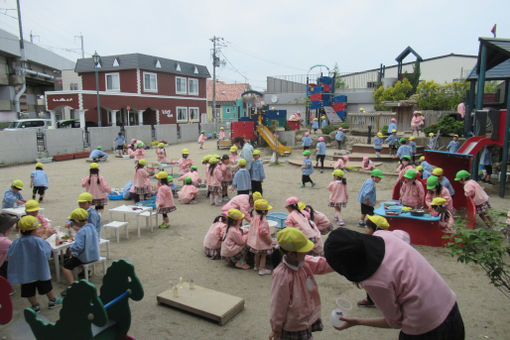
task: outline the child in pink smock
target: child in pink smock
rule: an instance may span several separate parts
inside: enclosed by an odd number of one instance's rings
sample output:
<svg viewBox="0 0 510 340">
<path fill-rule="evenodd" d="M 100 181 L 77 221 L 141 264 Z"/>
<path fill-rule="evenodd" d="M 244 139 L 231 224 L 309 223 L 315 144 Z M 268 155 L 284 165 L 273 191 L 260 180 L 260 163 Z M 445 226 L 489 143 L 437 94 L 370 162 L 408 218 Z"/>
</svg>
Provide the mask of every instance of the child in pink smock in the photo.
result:
<svg viewBox="0 0 510 340">
<path fill-rule="evenodd" d="M 349 161 L 349 157 L 346 155 L 341 157 L 337 160 L 337 161 L 335 165 L 335 169 L 339 169 L 344 170 L 348 161 Z"/>
<path fill-rule="evenodd" d="M 202 180 L 199 175 L 197 171 L 197 166 L 193 165 L 191 166 L 190 167 L 190 171 L 186 173 L 178 178 L 179 181 L 185 181 L 183 180 L 187 177 L 190 177 L 192 180 L 192 184 L 197 187 L 199 187 L 202 182 Z"/>
<path fill-rule="evenodd" d="M 133 182 L 132 188 L 133 186 L 133 192 L 135 196 L 135 203 L 140 201 L 145 200 L 145 196 L 151 193 L 150 178 L 149 179 L 150 174 L 145 170 L 146 160 L 142 159 L 137 162 Z"/>
<path fill-rule="evenodd" d="M 223 176 L 221 169 L 218 163 L 218 159 L 215 157 L 211 157 L 209 160 L 209 167 L 208 172 L 209 176 L 208 187 L 209 196 L 211 205 L 222 205 L 221 192 L 222 188 L 221 187 L 221 183 Z"/>
<path fill-rule="evenodd" d="M 418 137 L 419 136 L 419 132 L 423 129 L 424 123 L 424 116 L 420 114 L 422 113 L 419 111 L 414 111 L 413 113 L 413 117 L 411 121 L 411 128 L 412 134 L 413 136 L 415 131 Z"/>
<path fill-rule="evenodd" d="M 336 168 L 333 172 L 333 181 L 328 185 L 328 189 L 330 193 L 329 202 L 329 206 L 335 208 L 335 213 L 334 217 L 337 222 L 338 226 L 343 226 L 345 223 L 342 217 L 341 212 L 342 207 L 346 207 L 348 200 L 348 192 L 346 184 L 346 180 L 344 177 L 344 171 Z"/>
<path fill-rule="evenodd" d="M 178 161 L 179 167 L 179 173 L 182 175 L 190 171 L 190 167 L 193 165 L 193 161 L 189 158 L 189 151 L 187 148 L 183 148 L 185 149 L 182 149 L 182 158 Z"/>
<path fill-rule="evenodd" d="M 173 194 L 168 182 L 168 173 L 164 171 L 160 171 L 156 176 L 160 184 L 158 190 L 157 189 L 156 204 L 157 212 L 163 215 L 163 223 L 160 224 L 159 228 L 164 229 L 169 227 L 169 220 L 168 213 L 175 211 L 176 207 L 174 203 Z"/>
<path fill-rule="evenodd" d="M 25 203 L 25 211 L 27 215 L 33 216 L 37 218 L 41 224 L 39 231 L 39 236 L 45 239 L 47 238 L 56 232 L 55 228 L 52 227 L 48 219 L 43 216 L 40 212 L 40 207 L 39 203 L 35 200 L 30 200 Z"/>
<path fill-rule="evenodd" d="M 237 268 L 244 269 L 250 269 L 250 267 L 245 260 L 247 236 L 247 233 L 240 229 L 241 222 L 243 219 L 244 215 L 239 209 L 230 209 L 227 214 L 227 226 L 221 246 L 221 257 L 226 260 L 229 264 L 233 265 Z"/>
<path fill-rule="evenodd" d="M 237 152 L 238 150 L 237 145 L 236 147 L 235 145 L 230 148 L 231 155 L 229 157 L 231 165 L 231 166 L 236 167 L 239 159 L 239 156 Z"/>
<path fill-rule="evenodd" d="M 12 215 L 5 213 L 0 213 L 0 276 L 7 278 L 8 266 L 8 258 L 7 254 L 9 248 L 12 243 L 8 236 L 11 231 L 15 228 L 18 218 Z"/>
<path fill-rule="evenodd" d="M 364 170 L 372 170 L 376 167 L 375 166 L 374 162 L 369 159 L 369 157 L 363 157 L 362 163 L 361 165 L 361 169 Z"/>
<path fill-rule="evenodd" d="M 228 187 L 232 184 L 233 176 L 233 167 L 230 162 L 230 157 L 227 155 L 223 155 L 221 161 L 221 165 L 220 165 L 222 173 L 222 180 L 221 184 L 222 188 L 222 199 L 227 199 L 228 201 Z"/>
<path fill-rule="evenodd" d="M 266 256 L 272 254 L 273 250 L 272 244 L 272 240 L 268 222 L 266 216 L 268 212 L 272 207 L 268 204 L 267 200 L 259 199 L 254 202 L 254 206 L 257 214 L 252 219 L 248 233 L 247 243 L 249 251 L 254 254 L 254 270 L 258 270 L 258 275 L 267 275 L 271 274 L 271 270 L 265 268 L 266 264 Z"/>
<path fill-rule="evenodd" d="M 202 130 L 198 138 L 198 142 L 200 146 L 200 149 L 203 149 L 203 145 L 205 142 L 207 138 L 206 138 L 205 134 L 205 130 Z"/>
<path fill-rule="evenodd" d="M 195 200 L 195 198 L 198 192 L 198 188 L 193 185 L 191 177 L 186 177 L 184 180 L 184 185 L 180 191 L 178 193 L 178 198 L 182 204 L 188 204 Z"/>
<path fill-rule="evenodd" d="M 491 207 L 489 203 L 489 197 L 483 189 L 475 180 L 469 179 L 471 175 L 467 170 L 461 170 L 456 174 L 455 181 L 459 181 L 464 187 L 464 192 L 466 197 L 470 197 L 475 205 L 476 209 L 476 212 L 488 227 L 492 229 L 492 221 L 491 217 L 486 214 Z"/>
<path fill-rule="evenodd" d="M 106 181 L 103 177 L 99 175 L 99 165 L 96 163 L 90 163 L 89 176 L 82 178 L 82 187 L 84 187 L 86 192 L 92 193 L 93 199 L 92 204 L 94 205 L 96 210 L 101 213 L 108 201 L 106 193 L 112 194 L 111 189 Z"/>
<path fill-rule="evenodd" d="M 133 154 L 133 157 L 135 161 L 135 163 L 140 160 L 145 158 L 145 150 L 142 142 L 137 142 L 137 147 Z"/>
<path fill-rule="evenodd" d="M 273 270 L 272 282 L 270 316 L 271 332 L 269 336 L 269 340 L 280 339 L 312 339 L 312 332 L 320 331 L 324 328 L 321 319 L 321 308 L 320 297 L 317 283 L 314 278 L 314 274 L 325 274 L 333 271 L 324 258 L 305 255 L 314 248 L 314 244 L 300 231 L 294 228 L 286 228 L 277 233 L 278 244 L 283 255 L 282 262 Z"/>
<path fill-rule="evenodd" d="M 431 209 L 431 203 L 434 198 L 439 197 L 444 198 L 446 201 L 445 205 L 453 216 L 454 210 L 452 200 L 449 190 L 441 185 L 437 176 L 429 176 L 426 181 L 427 188 L 427 192 L 425 196 L 425 206 L 429 209 Z"/>
<path fill-rule="evenodd" d="M 286 207 L 289 213 L 286 219 L 285 223 L 286 227 L 293 227 L 298 229 L 302 231 L 308 239 L 312 241 L 315 245 L 312 252 L 314 255 L 321 256 L 323 253 L 323 244 L 321 234 L 314 222 L 308 220 L 308 219 L 300 210 L 298 206 L 299 199 L 296 197 L 289 197 L 286 201 Z"/>
<path fill-rule="evenodd" d="M 436 197 L 431 203 L 431 209 L 430 216 L 439 216 L 440 218 L 439 225 L 442 231 L 446 233 L 454 233 L 455 229 L 453 227 L 454 223 L 454 219 L 452 214 L 448 210 L 446 206 L 446 200 L 440 197 Z"/>
<path fill-rule="evenodd" d="M 213 222 L 205 236 L 203 241 L 204 251 L 205 255 L 212 260 L 216 260 L 221 258 L 220 252 L 221 250 L 221 244 L 224 237 L 227 226 L 226 224 L 227 220 L 227 217 L 220 215 L 215 218 Z"/>
<path fill-rule="evenodd" d="M 225 132 L 223 127 L 220 127 L 220 130 L 218 138 L 221 140 L 225 139 Z"/>
<path fill-rule="evenodd" d="M 404 182 L 400 189 L 400 199 L 403 205 L 413 208 L 419 208 L 423 207 L 425 193 L 422 182 L 416 180 L 417 172 L 411 169 L 406 171 L 404 175 Z"/>
<path fill-rule="evenodd" d="M 156 153 L 158 162 L 163 163 L 167 163 L 167 156 L 165 148 L 163 143 L 159 143 L 158 146 L 157 150 L 156 148 Z"/>
<path fill-rule="evenodd" d="M 305 211 L 309 214 L 311 222 L 314 222 L 317 227 L 322 235 L 326 235 L 327 234 L 331 231 L 333 230 L 333 225 L 327 216 L 323 213 L 314 209 L 311 205 L 306 205 L 305 209 L 302 211 L 305 212 Z"/>
<path fill-rule="evenodd" d="M 228 210 L 233 209 L 231 208 L 238 209 L 244 214 L 244 219 L 246 219 L 249 223 L 252 219 L 251 214 L 255 198 L 255 194 L 251 195 L 252 194 L 242 194 L 235 196 L 228 202 L 222 207 L 222 212 L 224 216 L 227 216 Z"/>
</svg>

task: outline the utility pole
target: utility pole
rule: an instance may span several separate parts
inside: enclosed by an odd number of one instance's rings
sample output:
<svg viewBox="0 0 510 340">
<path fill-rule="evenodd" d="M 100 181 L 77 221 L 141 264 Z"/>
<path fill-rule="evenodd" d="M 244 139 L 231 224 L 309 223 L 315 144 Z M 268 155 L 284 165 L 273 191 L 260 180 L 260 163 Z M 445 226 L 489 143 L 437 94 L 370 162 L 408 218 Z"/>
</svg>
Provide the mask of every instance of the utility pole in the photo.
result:
<svg viewBox="0 0 510 340">
<path fill-rule="evenodd" d="M 15 95 L 14 103 L 16 111 L 18 115 L 21 113 L 20 104 L 20 97 L 22 96 L 26 89 L 25 71 L 26 65 L 26 61 L 24 45 L 22 26 L 21 11 L 20 6 L 20 2 L 21 1 L 17 0 L 17 8 L 18 20 L 20 36 L 20 62 L 21 66 L 20 67 L 20 71 L 22 79 L 22 86 L 19 91 Z"/>
<path fill-rule="evenodd" d="M 85 58 L 84 45 L 84 38 L 82 33 L 79 33 L 81 34 L 74 37 L 76 38 L 80 38 L 81 42 L 81 52 L 82 58 Z"/>
<path fill-rule="evenodd" d="M 217 55 L 221 48 L 225 46 L 224 41 L 225 40 L 221 37 L 212 36 L 214 37 L 209 40 L 213 42 L 213 49 L 212 53 L 213 63 L 213 103 L 212 108 L 213 118 L 213 122 L 217 122 L 216 105 L 216 67 L 220 67 L 220 59 Z"/>
</svg>

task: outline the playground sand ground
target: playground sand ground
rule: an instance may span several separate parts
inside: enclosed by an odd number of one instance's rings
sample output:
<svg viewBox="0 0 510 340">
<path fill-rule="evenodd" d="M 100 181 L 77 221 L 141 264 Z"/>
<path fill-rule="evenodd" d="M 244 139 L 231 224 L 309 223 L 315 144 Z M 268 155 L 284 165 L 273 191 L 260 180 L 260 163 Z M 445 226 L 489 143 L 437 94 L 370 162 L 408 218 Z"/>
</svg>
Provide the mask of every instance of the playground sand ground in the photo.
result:
<svg viewBox="0 0 510 340">
<path fill-rule="evenodd" d="M 205 199 L 191 206 L 177 203 L 178 210 L 170 214 L 171 226 L 168 230 L 157 229 L 152 233 L 144 228 L 140 239 L 136 234 L 136 219 L 129 215 L 130 239 L 126 240 L 122 234 L 120 244 L 111 240 L 111 259 L 124 258 L 132 262 L 145 290 L 145 296 L 141 302 L 130 301 L 132 317 L 130 334 L 138 339 L 266 339 L 270 332 L 269 315 L 271 283 L 271 276 L 260 277 L 254 270 L 244 271 L 227 267 L 223 261 L 211 261 L 203 255 L 202 240 L 214 217 L 220 214 L 220 207 L 212 207 Z M 456 293 L 460 310 L 464 320 L 468 339 L 504 339 L 510 334 L 508 319 L 510 308 L 507 300 L 497 289 L 490 285 L 485 274 L 476 266 L 457 263 L 446 249 L 416 246 Z M 196 284 L 245 298 L 245 309 L 224 326 L 157 304 L 156 295 L 169 288 L 169 281 L 176 282 L 181 277 L 193 280 Z M 335 304 L 335 297 L 344 296 L 354 304 L 350 316 L 377 317 L 381 315 L 377 309 L 358 308 L 355 303 L 366 296 L 364 292 L 336 273 L 316 277 L 322 301 L 322 317 L 325 330 L 314 334 L 314 339 L 397 339 L 399 330 L 355 327 L 340 333 L 330 326 L 329 315 Z M 265 166 L 267 178 L 263 185 L 264 195 L 276 212 L 283 211 L 286 197 L 295 195 L 332 218 L 332 209 L 327 206 L 328 199 L 327 184 L 331 181 L 330 169 L 321 174 L 316 170 L 312 177 L 318 183 L 315 188 L 300 189 L 300 169 L 281 160 L 281 166 Z M 88 163 L 83 159 L 46 164 L 45 169 L 50 179 L 50 187 L 43 205 L 44 215 L 52 220 L 52 225 L 62 225 L 72 209 L 77 206 L 76 199 L 81 191 L 80 179 L 88 174 Z M 13 322 L 0 328 L 0 339 L 29 339 L 33 338 L 23 318 L 23 310 L 29 303 L 20 297 L 20 288 L 15 286 Z M 133 178 L 133 160 L 111 158 L 101 166 L 101 173 L 112 187 L 122 187 Z M 368 175 L 350 171 L 347 175 L 350 200 L 343 213 L 348 228 L 359 231 L 364 230 L 356 226 L 359 216 L 359 205 L 356 201 L 357 192 Z M 34 168 L 33 164 L 0 169 L 0 188 L 8 188 L 12 179 L 19 178 L 25 182 L 24 198 L 30 199 L 29 176 Z M 196 163 L 207 153 L 228 153 L 228 150 L 217 151 L 215 142 L 209 140 L 201 151 L 196 143 L 174 145 L 167 148 L 169 159 L 178 159 L 181 148 L 188 147 L 192 158 Z M 386 176 L 377 187 L 378 200 L 389 200 L 396 177 Z M 508 209 L 508 198 L 504 200 L 497 196 L 497 187 L 484 185 L 491 197 L 491 206 L 503 210 Z M 53 322 L 57 319 L 60 308 L 53 310 L 46 309 L 46 297 L 39 297 L 42 306 L 40 315 Z M 106 209 L 130 202 L 124 201 L 110 201 Z M 99 287 L 103 276 L 97 275 L 90 280 Z M 390 172 L 395 168 L 394 164 L 382 164 L 383 170 Z M 147 150 L 148 161 L 156 160 L 154 150 Z M 54 290 L 59 293 L 66 285 L 54 282 Z M 271 151 L 264 149 L 262 158 L 269 159 Z M 107 210 L 103 215 L 103 224 L 109 222 Z M 299 149 L 294 149 L 294 157 L 301 157 Z M 203 167 L 199 166 L 200 173 L 203 177 Z M 107 230 L 103 236 L 110 237 Z"/>
</svg>

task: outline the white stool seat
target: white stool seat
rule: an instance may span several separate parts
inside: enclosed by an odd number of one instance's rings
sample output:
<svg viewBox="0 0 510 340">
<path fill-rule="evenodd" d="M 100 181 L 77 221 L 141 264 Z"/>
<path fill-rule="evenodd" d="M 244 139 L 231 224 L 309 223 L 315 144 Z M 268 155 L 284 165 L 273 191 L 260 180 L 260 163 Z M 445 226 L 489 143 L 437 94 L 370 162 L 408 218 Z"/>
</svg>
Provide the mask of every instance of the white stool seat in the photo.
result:
<svg viewBox="0 0 510 340">
<path fill-rule="evenodd" d="M 104 239 L 101 238 L 99 242 L 99 246 L 104 245 L 102 244 L 106 244 L 107 253 L 106 258 L 106 259 L 110 259 L 110 240 Z"/>
<path fill-rule="evenodd" d="M 100 263 L 102 263 L 103 267 L 103 275 L 107 274 L 106 273 L 106 259 L 105 257 L 101 257 L 96 261 L 85 264 L 83 264 L 83 267 L 85 278 L 88 282 L 89 279 L 88 270 L 90 268 L 92 269 L 92 273 L 94 276 L 95 272 L 95 264 Z"/>
<path fill-rule="evenodd" d="M 129 238 L 128 222 L 118 221 L 112 221 L 107 224 L 103 225 L 103 228 L 107 228 L 114 229 L 116 235 L 117 241 L 118 244 L 119 242 L 119 229 L 121 228 L 125 228 L 126 232 L 126 238 Z"/>
<path fill-rule="evenodd" d="M 158 223 L 158 215 L 156 210 L 150 210 L 140 213 L 139 215 L 146 218 L 146 226 L 150 227 L 152 233 L 154 230 L 154 225 L 152 222 L 152 216 L 156 216 L 156 225 L 155 223 L 156 227 Z"/>
</svg>

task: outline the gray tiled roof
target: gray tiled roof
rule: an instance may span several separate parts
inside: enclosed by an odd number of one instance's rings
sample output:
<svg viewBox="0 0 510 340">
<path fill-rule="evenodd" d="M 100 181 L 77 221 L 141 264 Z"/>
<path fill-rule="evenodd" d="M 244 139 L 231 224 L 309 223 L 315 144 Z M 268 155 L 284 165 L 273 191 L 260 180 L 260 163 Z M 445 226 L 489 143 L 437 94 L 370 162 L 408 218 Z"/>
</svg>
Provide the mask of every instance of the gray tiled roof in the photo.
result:
<svg viewBox="0 0 510 340">
<path fill-rule="evenodd" d="M 127 54 L 108 56 L 101 56 L 100 69 L 102 71 L 110 71 L 132 69 L 139 69 L 176 74 L 181 75 L 191 76 L 199 78 L 209 78 L 210 74 L 206 66 L 200 65 L 153 56 L 137 53 Z M 94 72 L 94 66 L 92 58 L 86 58 L 82 59 L 78 59 L 75 68 L 76 73 Z M 116 58 L 119 66 L 113 66 L 115 60 Z M 158 60 L 161 67 L 155 67 L 158 66 Z"/>
<path fill-rule="evenodd" d="M 479 37 L 480 44 L 479 49 L 478 59 L 480 62 L 481 58 L 482 45 L 485 45 L 486 49 L 486 70 L 489 70 L 505 61 L 510 58 L 510 40 L 506 39 L 494 38 L 489 38 Z M 480 67 L 480 63 L 477 63 L 477 73 L 479 73 Z"/>
<path fill-rule="evenodd" d="M 490 69 L 491 70 L 486 71 L 486 80 L 497 80 L 510 79 L 510 59 L 507 60 Z M 478 79 L 477 66 L 475 66 L 472 70 L 466 80 L 474 80 Z"/>
</svg>

